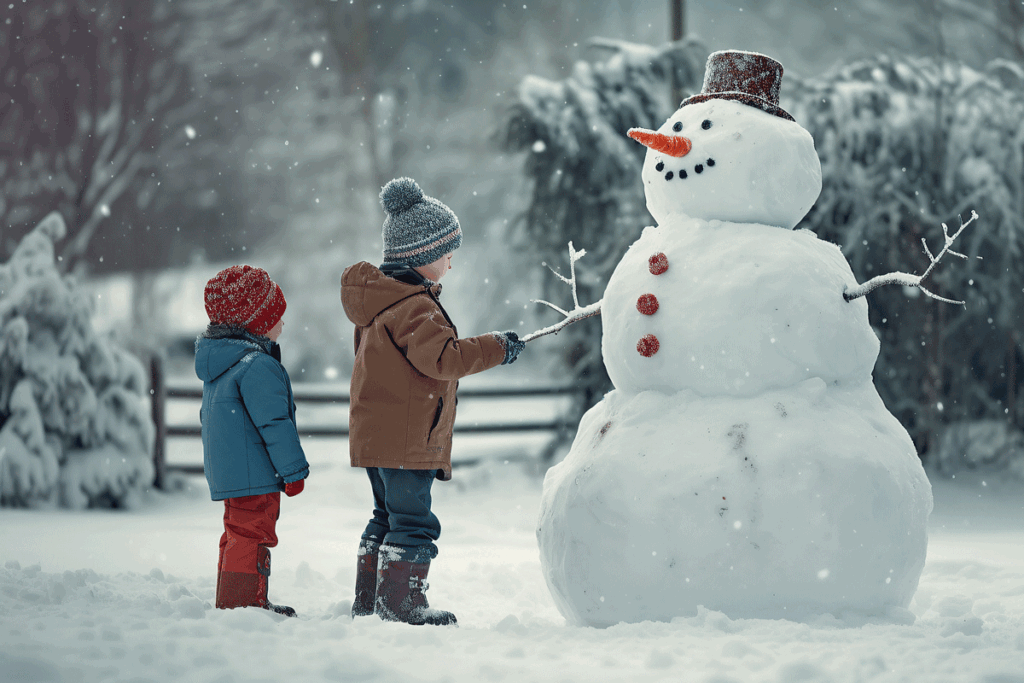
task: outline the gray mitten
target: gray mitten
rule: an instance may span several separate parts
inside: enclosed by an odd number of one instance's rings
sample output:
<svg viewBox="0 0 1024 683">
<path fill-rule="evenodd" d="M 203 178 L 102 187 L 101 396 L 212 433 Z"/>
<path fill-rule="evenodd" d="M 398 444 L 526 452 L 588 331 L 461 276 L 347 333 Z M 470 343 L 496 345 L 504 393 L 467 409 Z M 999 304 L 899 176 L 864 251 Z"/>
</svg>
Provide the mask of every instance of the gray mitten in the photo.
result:
<svg viewBox="0 0 1024 683">
<path fill-rule="evenodd" d="M 505 357 L 501 365 L 513 363 L 525 347 L 525 342 L 521 341 L 515 331 L 507 331 L 505 332 L 497 332 L 493 333 L 503 344 L 505 351 Z"/>
</svg>

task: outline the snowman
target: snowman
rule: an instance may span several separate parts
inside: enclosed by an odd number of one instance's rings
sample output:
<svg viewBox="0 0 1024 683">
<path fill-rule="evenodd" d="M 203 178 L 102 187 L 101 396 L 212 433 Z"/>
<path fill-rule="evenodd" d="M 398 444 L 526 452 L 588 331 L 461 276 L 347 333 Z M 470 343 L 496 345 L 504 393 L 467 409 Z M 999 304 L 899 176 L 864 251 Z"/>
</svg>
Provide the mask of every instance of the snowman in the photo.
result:
<svg viewBox="0 0 1024 683">
<path fill-rule="evenodd" d="M 601 303 L 603 359 L 615 388 L 584 415 L 569 454 L 546 475 L 537 533 L 544 575 L 558 607 L 569 623 L 595 626 L 692 616 L 702 607 L 739 617 L 804 619 L 823 614 L 905 619 L 925 561 L 932 491 L 908 433 L 883 405 L 870 377 L 879 349 L 863 299 L 846 300 L 843 293 L 858 283 L 838 247 L 796 227 L 821 192 L 821 171 L 811 135 L 778 105 L 783 66 L 768 56 L 725 50 L 709 56 L 702 92 L 687 99 L 658 131 L 632 129 L 628 135 L 648 147 L 642 175 L 648 209 L 658 224 L 645 229 L 614 270 Z"/>
</svg>

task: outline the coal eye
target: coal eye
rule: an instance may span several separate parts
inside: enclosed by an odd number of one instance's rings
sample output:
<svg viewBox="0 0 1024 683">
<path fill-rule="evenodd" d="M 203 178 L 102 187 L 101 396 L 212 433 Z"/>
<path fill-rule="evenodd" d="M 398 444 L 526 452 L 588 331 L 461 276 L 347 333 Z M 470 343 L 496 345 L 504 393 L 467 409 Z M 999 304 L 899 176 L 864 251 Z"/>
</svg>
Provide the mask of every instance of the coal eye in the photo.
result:
<svg viewBox="0 0 1024 683">
<path fill-rule="evenodd" d="M 673 126 L 673 130 L 676 132 L 680 132 L 683 128 L 683 124 L 680 122 L 676 122 Z"/>
<path fill-rule="evenodd" d="M 712 126 L 712 122 L 709 120 L 704 120 L 701 125 L 701 127 L 705 130 L 709 130 Z"/>
</svg>

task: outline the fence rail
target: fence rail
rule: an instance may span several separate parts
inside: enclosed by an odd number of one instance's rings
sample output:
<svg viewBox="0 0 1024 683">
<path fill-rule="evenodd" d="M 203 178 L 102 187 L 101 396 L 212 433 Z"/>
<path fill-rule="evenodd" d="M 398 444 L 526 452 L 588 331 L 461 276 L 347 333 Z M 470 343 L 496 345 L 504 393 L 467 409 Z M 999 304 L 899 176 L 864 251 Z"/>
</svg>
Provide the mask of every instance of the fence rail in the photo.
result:
<svg viewBox="0 0 1024 683">
<path fill-rule="evenodd" d="M 167 424 L 167 400 L 182 400 L 201 401 L 203 393 L 201 388 L 193 387 L 167 386 L 160 359 L 154 358 L 151 362 L 153 420 L 156 428 L 153 456 L 155 472 L 154 484 L 158 489 L 165 486 L 167 473 L 203 474 L 203 464 L 166 463 L 166 440 L 172 437 L 201 437 L 201 427 L 197 424 Z M 576 425 L 559 418 L 547 420 L 491 422 L 468 424 L 455 423 L 454 432 L 460 434 L 544 432 L 558 433 L 563 430 L 574 429 Z M 544 387 L 472 388 L 459 389 L 460 402 L 499 398 L 531 398 L 569 396 L 577 394 L 578 390 L 569 386 L 542 386 Z M 295 404 L 330 405 L 341 407 L 348 405 L 350 398 L 347 393 L 305 389 L 300 386 L 294 392 Z M 347 437 L 349 433 L 347 418 L 342 425 L 330 426 L 307 426 L 298 428 L 300 437 L 307 438 L 315 437 L 338 438 Z M 475 463 L 477 459 L 453 463 L 453 467 Z"/>
</svg>

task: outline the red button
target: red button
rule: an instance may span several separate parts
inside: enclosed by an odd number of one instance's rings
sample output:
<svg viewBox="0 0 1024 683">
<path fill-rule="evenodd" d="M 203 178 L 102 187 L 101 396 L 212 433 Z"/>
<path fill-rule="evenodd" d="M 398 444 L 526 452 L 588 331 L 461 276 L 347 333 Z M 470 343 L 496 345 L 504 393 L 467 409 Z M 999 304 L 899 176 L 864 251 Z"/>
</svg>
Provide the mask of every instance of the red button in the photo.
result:
<svg viewBox="0 0 1024 683">
<path fill-rule="evenodd" d="M 668 269 L 668 261 L 667 256 L 663 253 L 659 252 L 649 258 L 649 267 L 651 274 L 658 275 L 665 273 Z"/>
<path fill-rule="evenodd" d="M 643 357 L 650 357 L 658 352 L 660 345 L 658 339 L 652 334 L 648 334 L 641 338 L 637 345 L 637 350 Z"/>
<path fill-rule="evenodd" d="M 636 307 L 639 312 L 645 315 L 653 315 L 659 308 L 659 303 L 655 295 L 648 293 L 640 296 L 637 301 Z"/>
</svg>

